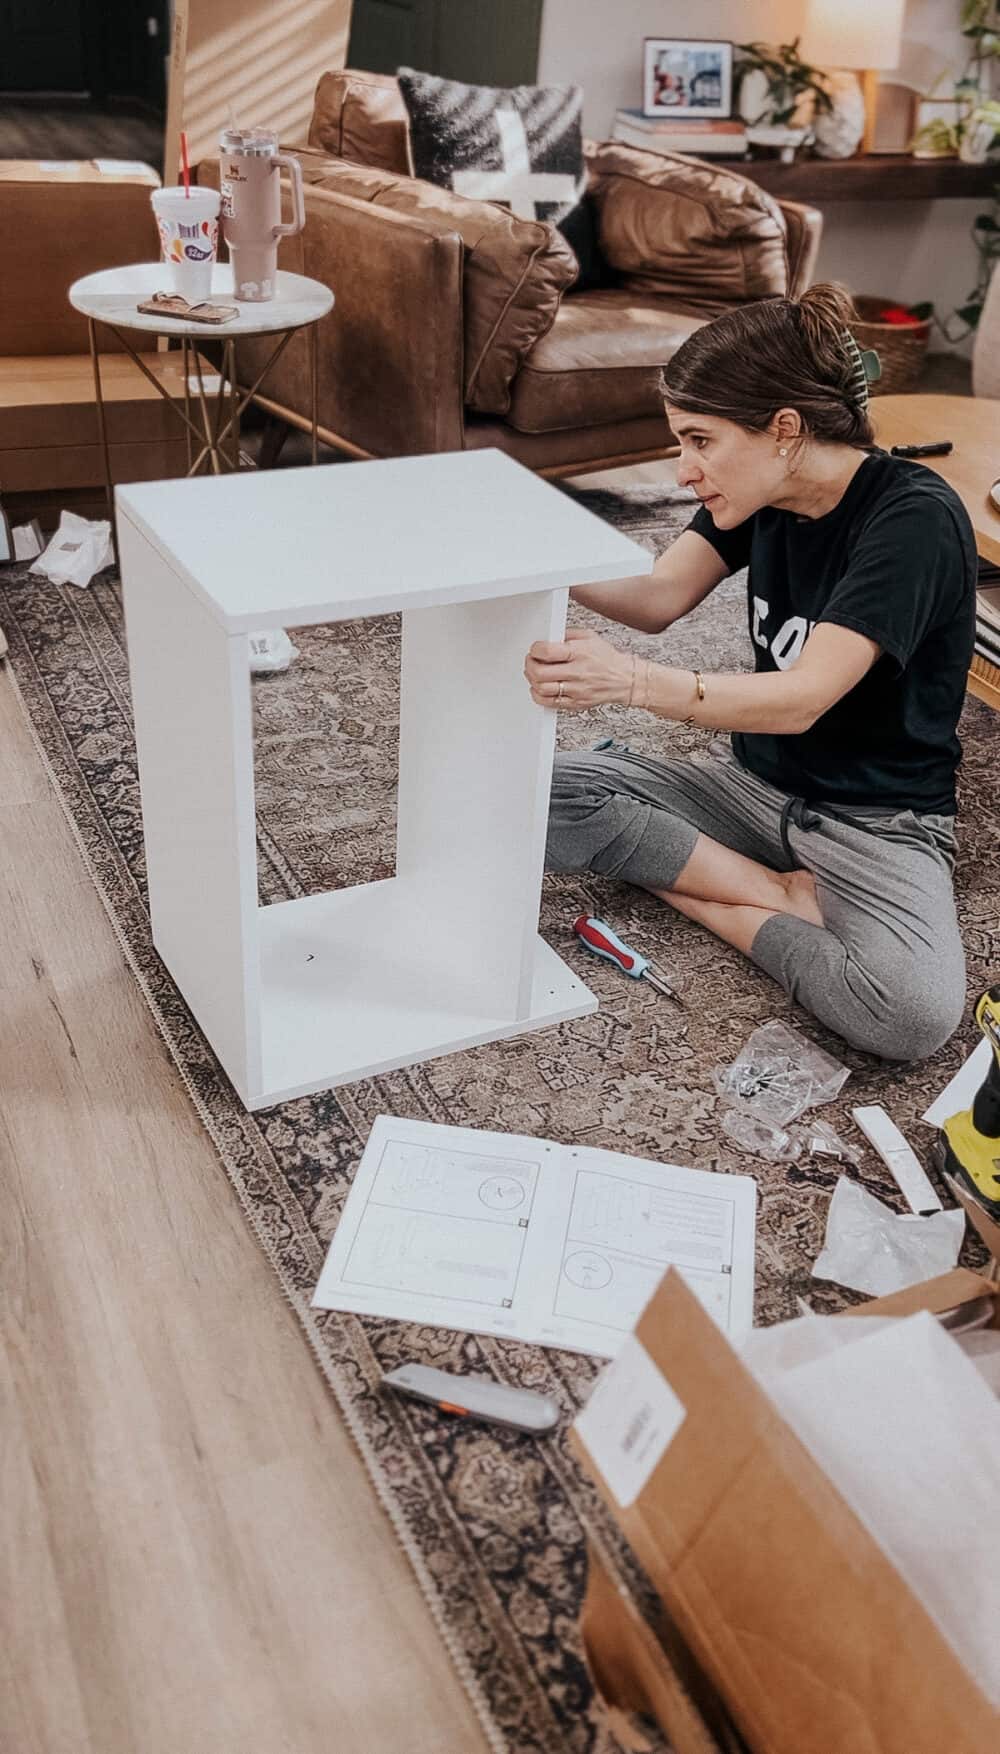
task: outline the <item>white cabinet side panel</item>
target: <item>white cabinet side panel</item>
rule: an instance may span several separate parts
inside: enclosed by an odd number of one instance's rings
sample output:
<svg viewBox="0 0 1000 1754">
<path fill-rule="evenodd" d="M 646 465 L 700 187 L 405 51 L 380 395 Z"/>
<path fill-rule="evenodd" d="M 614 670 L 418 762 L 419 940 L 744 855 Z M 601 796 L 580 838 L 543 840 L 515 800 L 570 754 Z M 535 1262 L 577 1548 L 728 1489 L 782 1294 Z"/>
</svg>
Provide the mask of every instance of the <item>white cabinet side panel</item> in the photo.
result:
<svg viewBox="0 0 1000 1754">
<path fill-rule="evenodd" d="M 257 889 L 249 668 L 246 636 L 229 636 L 127 517 L 119 517 L 120 549 L 153 938 L 157 949 L 231 1079 L 245 1096 L 259 1089 L 260 1059 Z"/>
<path fill-rule="evenodd" d="M 403 619 L 397 879 L 419 897 L 428 984 L 449 988 L 455 999 L 502 1018 L 525 1018 L 530 1008 L 556 716 L 532 702 L 523 673 L 524 657 L 534 640 L 561 638 L 568 592 L 559 590 L 408 612 Z"/>
</svg>

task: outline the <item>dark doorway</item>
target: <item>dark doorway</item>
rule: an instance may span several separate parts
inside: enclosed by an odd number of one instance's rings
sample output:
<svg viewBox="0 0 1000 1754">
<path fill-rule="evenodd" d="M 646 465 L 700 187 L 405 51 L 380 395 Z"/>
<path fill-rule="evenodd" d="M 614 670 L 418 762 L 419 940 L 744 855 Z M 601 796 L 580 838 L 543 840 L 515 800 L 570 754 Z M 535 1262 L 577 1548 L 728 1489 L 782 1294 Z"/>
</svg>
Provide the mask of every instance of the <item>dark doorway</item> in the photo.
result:
<svg viewBox="0 0 1000 1754">
<path fill-rule="evenodd" d="M 532 82 L 536 77 L 543 0 L 354 0 L 348 55 L 348 66 L 375 72 L 394 73 L 400 64 L 472 83 L 505 86 Z"/>
<path fill-rule="evenodd" d="M 21 97 L 43 94 L 92 99 L 96 104 L 117 100 L 143 105 L 162 116 L 165 106 L 165 58 L 168 47 L 168 0 L 0 0 L 0 92 Z"/>
<path fill-rule="evenodd" d="M 113 158 L 143 161 L 161 171 L 166 93 L 166 56 L 169 46 L 169 0 L 0 0 L 0 157 L 35 159 Z"/>
<path fill-rule="evenodd" d="M 39 92 L 82 93 L 87 90 L 84 20 L 85 0 L 11 0 L 0 0 L 0 43 L 3 47 L 0 62 L 0 84 L 4 91 L 23 93 Z"/>
<path fill-rule="evenodd" d="M 169 51 L 169 0 L 87 0 L 89 18 L 88 35 L 92 44 L 90 90 L 96 101 L 127 100 L 144 105 L 161 116 L 165 114 L 166 96 L 166 57 Z"/>
</svg>

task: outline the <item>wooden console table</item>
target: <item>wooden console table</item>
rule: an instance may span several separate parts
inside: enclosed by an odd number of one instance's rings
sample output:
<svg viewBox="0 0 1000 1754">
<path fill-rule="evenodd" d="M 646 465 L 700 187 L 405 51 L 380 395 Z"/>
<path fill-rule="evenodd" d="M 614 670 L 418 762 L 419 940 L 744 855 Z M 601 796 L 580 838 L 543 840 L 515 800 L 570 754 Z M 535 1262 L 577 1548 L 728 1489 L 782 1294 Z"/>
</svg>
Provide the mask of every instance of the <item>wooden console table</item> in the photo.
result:
<svg viewBox="0 0 1000 1754">
<path fill-rule="evenodd" d="M 778 198 L 820 204 L 835 202 L 885 200 L 988 199 L 998 180 L 997 164 L 968 164 L 958 159 L 917 159 L 905 154 L 868 154 L 837 160 L 802 158 L 786 164 L 776 159 L 722 158 L 711 162 L 738 170 Z"/>
<path fill-rule="evenodd" d="M 1000 514 L 989 497 L 990 486 L 1000 475 L 1000 401 L 984 398 L 937 395 L 897 395 L 873 398 L 871 409 L 878 443 L 888 449 L 894 444 L 935 442 L 950 439 L 955 447 L 949 456 L 924 459 L 927 466 L 937 471 L 959 494 L 972 521 L 979 555 L 1000 566 Z M 1000 669 L 976 653 L 969 676 L 969 691 L 1000 711 Z"/>
</svg>

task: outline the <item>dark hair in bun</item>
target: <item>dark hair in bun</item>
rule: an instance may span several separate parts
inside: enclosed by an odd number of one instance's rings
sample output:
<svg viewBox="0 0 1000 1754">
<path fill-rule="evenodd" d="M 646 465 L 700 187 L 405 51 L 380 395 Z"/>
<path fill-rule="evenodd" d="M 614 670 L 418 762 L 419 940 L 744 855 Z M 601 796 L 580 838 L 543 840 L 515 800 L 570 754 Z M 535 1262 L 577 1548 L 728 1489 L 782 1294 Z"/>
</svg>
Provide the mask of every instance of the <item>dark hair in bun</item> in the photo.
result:
<svg viewBox="0 0 1000 1754">
<path fill-rule="evenodd" d="M 752 431 L 766 430 L 777 410 L 788 407 L 799 412 L 805 432 L 814 439 L 866 448 L 874 443 L 863 364 L 849 327 L 856 315 L 849 293 L 839 285 L 822 282 L 808 289 L 799 299 L 771 298 L 732 309 L 696 330 L 675 353 L 661 375 L 662 393 L 671 404 L 688 412 L 722 417 Z"/>
</svg>

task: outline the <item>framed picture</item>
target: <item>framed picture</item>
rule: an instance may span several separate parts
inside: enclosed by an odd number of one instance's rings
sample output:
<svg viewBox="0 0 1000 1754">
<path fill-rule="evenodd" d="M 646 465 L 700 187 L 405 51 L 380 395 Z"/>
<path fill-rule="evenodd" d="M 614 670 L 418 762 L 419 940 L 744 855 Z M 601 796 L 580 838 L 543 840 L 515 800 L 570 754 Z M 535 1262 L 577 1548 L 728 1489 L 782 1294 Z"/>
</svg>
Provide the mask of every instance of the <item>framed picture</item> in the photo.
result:
<svg viewBox="0 0 1000 1754">
<path fill-rule="evenodd" d="M 670 116 L 680 118 L 727 118 L 731 115 L 732 95 L 733 46 L 730 42 L 681 38 L 645 38 L 644 45 L 643 87 L 643 111 L 646 116 Z"/>
</svg>

